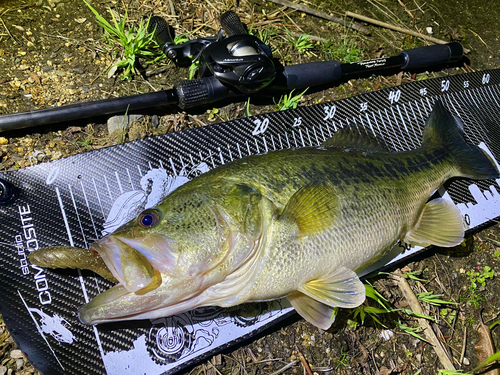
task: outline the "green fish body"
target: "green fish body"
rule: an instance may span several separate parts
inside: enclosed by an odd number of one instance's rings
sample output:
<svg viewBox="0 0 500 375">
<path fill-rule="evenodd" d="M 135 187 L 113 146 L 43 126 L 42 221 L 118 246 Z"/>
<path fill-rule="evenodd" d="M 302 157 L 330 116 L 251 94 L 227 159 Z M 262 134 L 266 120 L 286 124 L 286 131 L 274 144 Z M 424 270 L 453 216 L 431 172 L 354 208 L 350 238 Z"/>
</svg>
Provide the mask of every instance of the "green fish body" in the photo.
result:
<svg viewBox="0 0 500 375">
<path fill-rule="evenodd" d="M 463 241 L 464 226 L 461 214 L 452 203 L 440 198 L 428 200 L 447 179 L 461 177 L 478 179 L 497 178 L 499 174 L 492 160 L 482 150 L 466 141 L 461 123 L 438 102 L 427 121 L 421 147 L 411 151 L 395 153 L 387 151 L 375 138 L 345 130 L 339 132 L 322 146 L 278 151 L 237 160 L 214 169 L 183 185 L 166 197 L 159 206 L 145 211 L 135 220 L 94 243 L 88 253 L 75 261 L 72 248 L 47 248 L 31 254 L 32 261 L 43 266 L 89 268 L 110 279 L 109 271 L 119 283 L 95 298 L 80 310 L 80 319 L 87 324 L 134 319 L 154 318 L 176 314 L 202 306 L 234 306 L 246 302 L 270 300 L 287 297 L 295 308 L 306 320 L 325 330 L 334 322 L 334 307 L 354 308 L 365 300 L 365 288 L 356 274 L 379 259 L 399 241 L 422 245 L 455 246 Z"/>
</svg>

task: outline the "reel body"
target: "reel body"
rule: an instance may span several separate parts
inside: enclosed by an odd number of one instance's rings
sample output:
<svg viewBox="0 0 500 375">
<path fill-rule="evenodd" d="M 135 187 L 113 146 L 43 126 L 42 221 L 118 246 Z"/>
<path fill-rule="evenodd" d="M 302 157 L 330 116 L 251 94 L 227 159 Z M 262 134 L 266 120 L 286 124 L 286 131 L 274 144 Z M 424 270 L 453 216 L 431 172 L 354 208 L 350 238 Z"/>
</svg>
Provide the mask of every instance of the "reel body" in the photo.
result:
<svg viewBox="0 0 500 375">
<path fill-rule="evenodd" d="M 156 16 L 150 19 L 149 29 L 155 33 L 155 38 L 167 57 L 179 66 L 188 66 L 195 62 L 199 62 L 198 78 L 214 76 L 224 85 L 232 89 L 245 94 L 251 94 L 269 85 L 274 79 L 276 75 L 276 68 L 273 61 L 271 49 L 258 38 L 247 33 L 238 16 L 234 12 L 228 11 L 221 16 L 221 25 L 228 36 L 223 37 L 223 30 L 219 31 L 217 37 L 211 37 L 195 39 L 179 45 L 174 44 L 172 36 L 173 31 L 163 18 Z"/>
</svg>

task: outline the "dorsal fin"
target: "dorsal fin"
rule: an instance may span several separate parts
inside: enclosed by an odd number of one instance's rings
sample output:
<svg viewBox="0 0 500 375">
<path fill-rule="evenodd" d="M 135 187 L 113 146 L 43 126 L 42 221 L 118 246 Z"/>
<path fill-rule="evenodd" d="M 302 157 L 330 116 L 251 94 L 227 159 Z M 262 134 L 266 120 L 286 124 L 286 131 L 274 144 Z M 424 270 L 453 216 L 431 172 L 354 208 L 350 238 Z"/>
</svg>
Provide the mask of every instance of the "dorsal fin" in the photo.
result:
<svg viewBox="0 0 500 375">
<path fill-rule="evenodd" d="M 327 147 L 349 148 L 374 152 L 387 152 L 389 151 L 384 142 L 373 134 L 368 132 L 366 129 L 353 129 L 348 127 L 338 130 L 332 137 L 323 143 L 322 146 Z"/>
</svg>

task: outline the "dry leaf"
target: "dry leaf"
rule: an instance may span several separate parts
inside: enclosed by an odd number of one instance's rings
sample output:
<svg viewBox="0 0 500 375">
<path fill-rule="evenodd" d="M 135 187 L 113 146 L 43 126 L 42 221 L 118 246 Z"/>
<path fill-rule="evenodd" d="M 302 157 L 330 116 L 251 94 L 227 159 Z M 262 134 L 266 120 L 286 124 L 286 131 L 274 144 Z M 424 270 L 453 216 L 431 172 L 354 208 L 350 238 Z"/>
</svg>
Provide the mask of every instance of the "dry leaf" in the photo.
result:
<svg viewBox="0 0 500 375">
<path fill-rule="evenodd" d="M 28 71 L 29 76 L 36 82 L 41 86 L 41 81 L 39 77 L 35 73 L 29 72 Z"/>
<path fill-rule="evenodd" d="M 108 79 L 112 78 L 113 76 L 116 72 L 118 68 L 116 65 L 113 65 L 109 70 L 107 76 Z"/>
<path fill-rule="evenodd" d="M 475 349 L 478 355 L 478 358 L 480 363 L 484 361 L 495 353 L 495 350 L 489 327 L 483 323 L 482 317 L 482 313 L 480 313 L 480 324 L 478 329 L 478 333 L 479 339 L 475 346 Z M 486 375 L 500 375 L 500 369 L 494 369 L 483 374 Z"/>
<path fill-rule="evenodd" d="M 379 371 L 379 375 L 388 375 L 392 374 L 393 371 L 384 366 L 382 366 Z"/>
<path fill-rule="evenodd" d="M 86 22 L 87 19 L 85 18 L 78 18 L 74 19 L 77 23 L 82 24 L 85 22 Z"/>
<path fill-rule="evenodd" d="M 65 132 L 69 133 L 74 134 L 72 133 L 80 132 L 82 131 L 82 127 L 72 126 L 71 126 L 65 130 L 67 131 Z"/>
<path fill-rule="evenodd" d="M 403 266 L 405 267 L 401 268 L 401 272 L 405 273 L 407 272 L 411 272 L 412 270 L 407 266 Z"/>
</svg>

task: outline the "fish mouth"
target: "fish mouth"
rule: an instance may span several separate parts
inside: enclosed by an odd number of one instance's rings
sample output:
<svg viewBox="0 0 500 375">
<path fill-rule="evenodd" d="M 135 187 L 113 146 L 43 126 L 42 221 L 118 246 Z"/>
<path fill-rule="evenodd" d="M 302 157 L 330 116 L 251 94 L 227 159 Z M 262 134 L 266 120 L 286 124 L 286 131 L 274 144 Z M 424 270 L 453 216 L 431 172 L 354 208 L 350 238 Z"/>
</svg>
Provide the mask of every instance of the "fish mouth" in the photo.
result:
<svg viewBox="0 0 500 375">
<path fill-rule="evenodd" d="M 118 284 L 98 295 L 88 303 L 82 306 L 78 313 L 79 318 L 82 323 L 88 325 L 93 325 L 117 321 L 151 319 L 178 314 L 195 308 L 204 304 L 205 300 L 203 296 L 203 291 L 197 278 L 187 278 L 181 281 L 177 280 L 163 278 L 163 283 L 155 289 L 142 294 L 139 292 L 130 292 L 122 285 Z"/>
<path fill-rule="evenodd" d="M 146 287 L 153 281 L 154 273 L 154 268 L 144 255 L 135 249 L 127 245 L 115 237 L 108 236 L 104 238 L 92 245 L 91 250 L 98 252 L 113 275 L 126 290 L 130 292 L 136 292 Z"/>
<path fill-rule="evenodd" d="M 154 234 L 143 238 L 133 239 L 117 235 L 110 235 L 103 238 L 92 245 L 90 250 L 98 252 L 106 265 L 115 278 L 121 283 L 128 292 L 138 292 L 142 289 L 149 287 L 151 288 L 151 284 L 157 282 L 161 274 L 172 274 L 175 269 L 177 262 L 177 254 L 175 241 L 160 234 Z"/>
<path fill-rule="evenodd" d="M 79 317 L 81 322 L 88 325 L 123 320 L 131 320 L 152 318 L 169 315 L 188 310 L 198 303 L 195 297 L 202 292 L 202 278 L 194 277 L 173 277 L 173 272 L 177 263 L 177 251 L 175 241 L 162 235 L 151 235 L 146 238 L 132 238 L 116 235 L 109 235 L 92 244 L 91 250 L 98 252 L 113 275 L 120 283 L 98 295 L 79 310 Z"/>
</svg>

